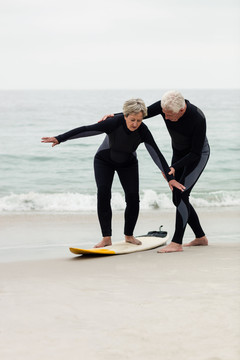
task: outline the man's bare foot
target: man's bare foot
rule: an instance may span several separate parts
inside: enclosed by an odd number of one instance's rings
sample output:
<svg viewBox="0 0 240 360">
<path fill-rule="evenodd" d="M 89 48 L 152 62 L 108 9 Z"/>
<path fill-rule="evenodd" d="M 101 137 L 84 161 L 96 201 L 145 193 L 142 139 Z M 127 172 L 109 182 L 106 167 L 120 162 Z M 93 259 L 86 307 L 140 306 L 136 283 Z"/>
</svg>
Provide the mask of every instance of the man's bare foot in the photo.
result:
<svg viewBox="0 0 240 360">
<path fill-rule="evenodd" d="M 103 237 L 102 241 L 95 245 L 94 248 L 101 248 L 103 247 L 112 245 L 111 238 L 112 237 Z"/>
<path fill-rule="evenodd" d="M 194 240 L 188 243 L 183 245 L 183 246 L 187 247 L 194 246 L 207 246 L 208 244 L 208 238 L 207 240 L 206 236 L 204 236 L 200 238 L 197 238 Z"/>
<path fill-rule="evenodd" d="M 182 246 L 183 245 L 173 242 L 170 243 L 170 244 L 163 248 L 159 250 L 158 249 L 158 253 L 166 253 L 175 252 L 179 252 L 183 251 Z"/>
<path fill-rule="evenodd" d="M 126 236 L 125 234 L 125 241 L 129 243 L 131 243 L 137 245 L 141 245 L 142 243 L 141 241 L 137 239 L 133 236 Z"/>
</svg>

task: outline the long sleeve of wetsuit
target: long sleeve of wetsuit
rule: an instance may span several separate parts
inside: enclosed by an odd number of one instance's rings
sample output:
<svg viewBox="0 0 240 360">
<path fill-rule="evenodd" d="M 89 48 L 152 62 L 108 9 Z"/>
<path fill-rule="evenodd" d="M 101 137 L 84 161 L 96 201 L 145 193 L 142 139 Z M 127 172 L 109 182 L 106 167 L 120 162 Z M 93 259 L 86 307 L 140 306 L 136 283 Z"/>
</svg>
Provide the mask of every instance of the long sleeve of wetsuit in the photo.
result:
<svg viewBox="0 0 240 360">
<path fill-rule="evenodd" d="M 184 156 L 178 161 L 172 164 L 172 167 L 176 170 L 183 167 L 187 166 L 196 161 L 200 159 L 204 143 L 206 136 L 206 122 L 205 118 L 200 118 L 202 119 L 198 119 L 198 121 L 196 125 L 195 126 L 194 133 L 191 140 L 191 148 L 189 152 L 189 153 Z"/>
<path fill-rule="evenodd" d="M 65 133 L 55 136 L 59 143 L 74 139 L 79 138 L 98 135 L 103 133 L 107 133 L 107 134 L 113 130 L 117 125 L 119 120 L 119 116 L 114 116 L 114 118 L 109 118 L 104 121 L 90 125 L 82 126 L 71 130 Z"/>
<path fill-rule="evenodd" d="M 158 101 L 156 102 L 151 105 L 147 107 L 147 116 L 143 118 L 146 119 L 156 116 L 160 114 L 162 115 L 163 114 L 161 106 L 161 101 Z"/>
<path fill-rule="evenodd" d="M 170 169 L 165 158 L 159 149 L 151 133 L 145 124 L 144 129 L 144 131 L 142 135 L 145 146 L 153 160 L 160 170 L 164 173 L 166 177 L 168 182 L 174 179 L 173 175 L 169 175 Z"/>
</svg>

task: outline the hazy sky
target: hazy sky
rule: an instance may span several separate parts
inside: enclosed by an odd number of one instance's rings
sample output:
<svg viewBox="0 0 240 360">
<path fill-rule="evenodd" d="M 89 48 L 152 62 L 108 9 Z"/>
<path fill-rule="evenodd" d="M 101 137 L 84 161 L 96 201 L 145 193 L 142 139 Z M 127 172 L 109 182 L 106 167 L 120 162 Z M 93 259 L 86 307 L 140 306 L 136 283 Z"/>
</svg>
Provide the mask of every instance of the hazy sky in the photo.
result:
<svg viewBox="0 0 240 360">
<path fill-rule="evenodd" d="M 240 0 L 119 0 L 0 0 L 0 89 L 43 89 L 130 88 L 134 89 L 165 88 L 240 88 Z"/>
</svg>

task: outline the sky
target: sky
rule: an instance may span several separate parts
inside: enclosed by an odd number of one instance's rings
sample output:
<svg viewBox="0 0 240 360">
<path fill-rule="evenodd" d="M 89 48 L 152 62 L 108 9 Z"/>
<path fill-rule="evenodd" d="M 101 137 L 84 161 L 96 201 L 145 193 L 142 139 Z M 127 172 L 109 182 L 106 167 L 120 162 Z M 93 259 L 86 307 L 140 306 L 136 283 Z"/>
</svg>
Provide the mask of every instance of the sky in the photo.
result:
<svg viewBox="0 0 240 360">
<path fill-rule="evenodd" d="M 0 89 L 159 89 L 182 88 L 201 89 L 240 88 L 240 0 L 117 0 L 0 0 Z"/>
</svg>

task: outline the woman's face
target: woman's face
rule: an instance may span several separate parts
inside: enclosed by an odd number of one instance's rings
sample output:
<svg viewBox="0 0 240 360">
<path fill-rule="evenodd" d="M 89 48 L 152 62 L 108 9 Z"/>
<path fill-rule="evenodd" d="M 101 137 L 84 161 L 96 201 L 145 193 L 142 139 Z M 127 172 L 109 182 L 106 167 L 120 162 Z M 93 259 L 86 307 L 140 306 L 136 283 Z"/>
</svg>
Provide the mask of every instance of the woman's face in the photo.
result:
<svg viewBox="0 0 240 360">
<path fill-rule="evenodd" d="M 124 117 L 126 121 L 127 128 L 131 131 L 134 131 L 138 129 L 141 124 L 143 119 L 143 115 L 142 112 L 138 112 L 140 113 L 132 113 L 127 116 L 124 116 Z"/>
</svg>

